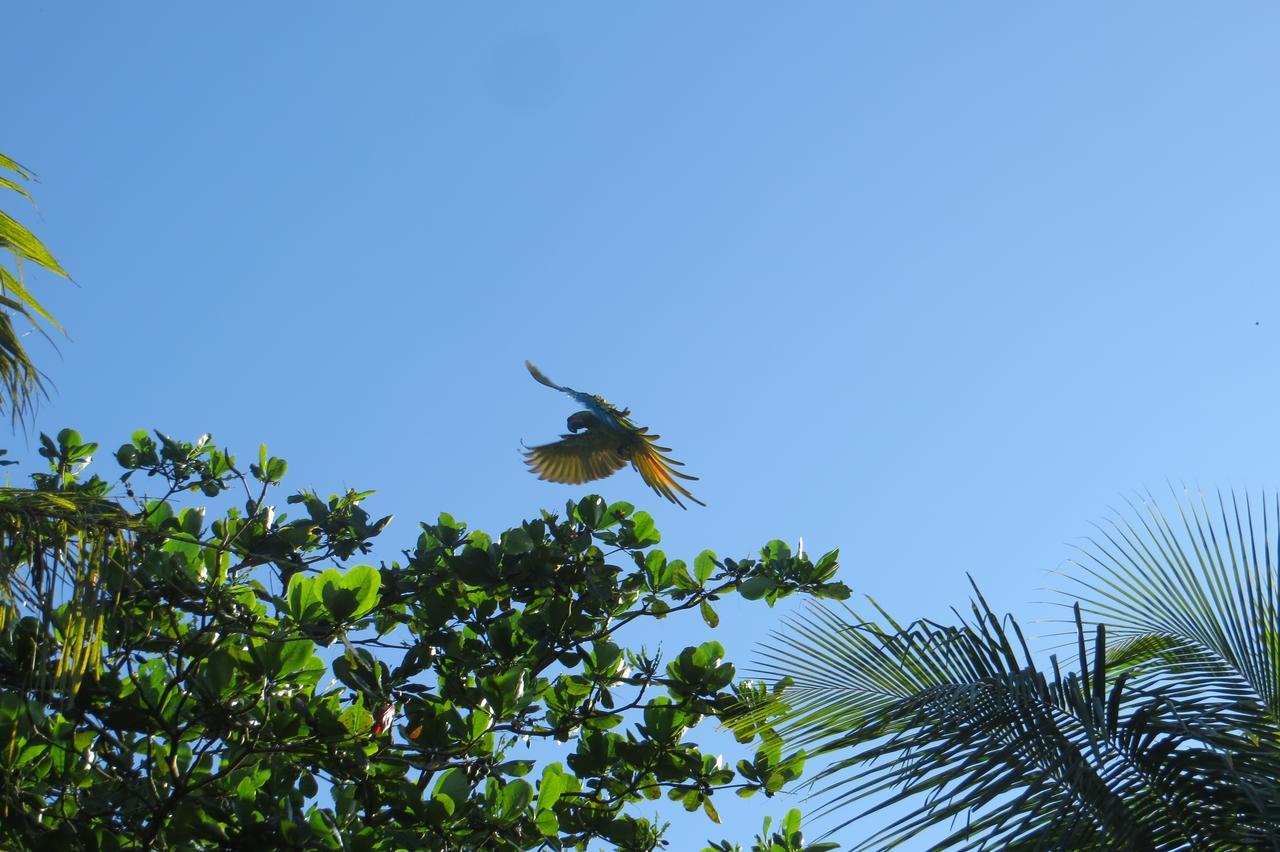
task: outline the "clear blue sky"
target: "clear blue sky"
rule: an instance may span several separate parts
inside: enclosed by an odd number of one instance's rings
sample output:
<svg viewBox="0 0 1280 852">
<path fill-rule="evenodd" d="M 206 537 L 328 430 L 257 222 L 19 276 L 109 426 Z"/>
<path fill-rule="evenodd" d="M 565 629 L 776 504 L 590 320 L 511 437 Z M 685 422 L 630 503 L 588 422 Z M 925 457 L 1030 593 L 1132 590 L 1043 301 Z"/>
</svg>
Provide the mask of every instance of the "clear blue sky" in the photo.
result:
<svg viewBox="0 0 1280 852">
<path fill-rule="evenodd" d="M 843 580 L 903 615 L 940 617 L 965 598 L 971 571 L 997 606 L 1034 616 L 1070 546 L 1127 494 L 1177 484 L 1248 488 L 1278 485 L 1276 380 L 1280 269 L 1280 10 L 1268 3 L 966 3 L 292 4 L 26 4 L 6 10 L 4 151 L 40 172 L 38 230 L 81 285 L 39 288 L 73 338 L 44 361 L 58 388 L 36 428 L 73 426 L 113 448 L 138 426 L 191 437 L 204 431 L 246 456 L 261 442 L 290 460 L 293 486 L 377 488 L 371 511 L 398 513 L 380 556 L 391 559 L 441 509 L 493 531 L 585 492 L 529 477 L 516 450 L 558 434 L 573 404 L 531 382 L 520 362 L 529 357 L 557 380 L 628 405 L 686 461 L 709 508 L 685 512 L 660 502 L 628 471 L 595 489 L 653 510 L 670 553 L 744 555 L 774 536 L 843 552 Z M 750 837 L 763 806 L 725 804 L 727 831 L 682 816 L 671 837 L 677 850 L 712 836 Z M 717 636 L 741 662 L 777 612 L 730 606 Z"/>
</svg>

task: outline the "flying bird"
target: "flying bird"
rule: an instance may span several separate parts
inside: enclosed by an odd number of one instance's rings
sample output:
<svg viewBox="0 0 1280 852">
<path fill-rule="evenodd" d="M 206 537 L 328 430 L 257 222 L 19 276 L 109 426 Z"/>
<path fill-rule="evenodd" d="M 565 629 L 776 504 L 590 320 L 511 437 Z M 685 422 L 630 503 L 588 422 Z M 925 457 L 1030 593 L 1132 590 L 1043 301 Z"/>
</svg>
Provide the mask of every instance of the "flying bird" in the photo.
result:
<svg viewBox="0 0 1280 852">
<path fill-rule="evenodd" d="M 558 483 L 579 484 L 610 476 L 630 463 L 648 485 L 660 495 L 683 508 L 682 496 L 702 506 L 707 505 L 691 494 L 678 480 L 698 480 L 673 468 L 683 464 L 665 455 L 671 449 L 657 444 L 661 436 L 649 433 L 647 427 L 638 427 L 630 419 L 630 409 L 619 409 L 600 396 L 585 393 L 554 383 L 527 360 L 526 367 L 536 381 L 570 396 L 585 409 L 572 414 L 567 421 L 569 432 L 556 442 L 525 448 L 526 465 L 541 479 Z"/>
</svg>

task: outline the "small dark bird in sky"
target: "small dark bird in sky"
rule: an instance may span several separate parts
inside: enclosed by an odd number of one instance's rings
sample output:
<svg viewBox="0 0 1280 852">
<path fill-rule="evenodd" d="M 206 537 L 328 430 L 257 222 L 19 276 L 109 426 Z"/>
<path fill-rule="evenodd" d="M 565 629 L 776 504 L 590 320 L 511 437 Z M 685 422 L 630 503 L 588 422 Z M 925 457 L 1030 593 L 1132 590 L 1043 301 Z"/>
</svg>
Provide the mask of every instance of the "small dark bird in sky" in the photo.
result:
<svg viewBox="0 0 1280 852">
<path fill-rule="evenodd" d="M 683 508 L 682 496 L 702 506 L 707 505 L 691 494 L 678 480 L 697 481 L 696 477 L 675 470 L 681 463 L 665 455 L 671 450 L 656 443 L 661 436 L 649 433 L 647 427 L 638 427 L 630 419 L 630 409 L 619 409 L 599 395 L 588 394 L 554 383 L 527 360 L 526 367 L 537 382 L 571 396 L 584 409 L 569 416 L 567 424 L 570 434 L 562 435 L 560 441 L 525 448 L 526 464 L 540 479 L 559 483 L 578 484 L 608 477 L 630 463 L 646 483 L 660 495 Z"/>
</svg>

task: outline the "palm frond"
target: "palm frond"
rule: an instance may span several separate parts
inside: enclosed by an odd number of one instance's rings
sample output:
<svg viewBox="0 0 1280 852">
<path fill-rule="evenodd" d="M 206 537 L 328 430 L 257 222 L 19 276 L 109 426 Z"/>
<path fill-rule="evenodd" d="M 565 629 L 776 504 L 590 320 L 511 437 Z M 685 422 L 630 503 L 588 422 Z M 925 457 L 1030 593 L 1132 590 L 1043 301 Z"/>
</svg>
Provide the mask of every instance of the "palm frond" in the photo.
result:
<svg viewBox="0 0 1280 852">
<path fill-rule="evenodd" d="M 1197 691 L 1230 702 L 1247 701 L 1267 717 L 1267 724 L 1273 727 L 1280 715 L 1280 588 L 1276 577 L 1280 559 L 1272 529 L 1280 526 L 1280 496 L 1262 497 L 1258 506 L 1272 505 L 1270 514 L 1263 508 L 1255 510 L 1251 497 L 1218 494 L 1213 508 L 1206 496 L 1178 498 L 1175 518 L 1168 517 L 1152 498 L 1133 508 L 1138 519 L 1113 518 L 1083 545 L 1074 578 L 1082 591 L 1076 592 L 1086 613 L 1132 643 L 1121 663 L 1137 672 L 1170 681 L 1183 691 Z"/>
<path fill-rule="evenodd" d="M 12 260 L 12 269 L 0 263 L 0 332 L 0 408 L 7 406 L 14 421 L 31 412 L 36 401 L 46 393 L 45 378 L 36 366 L 13 325 L 13 315 L 21 315 L 43 334 L 41 319 L 60 331 L 61 326 L 27 288 L 24 279 L 24 264 L 29 263 L 39 266 L 60 277 L 67 278 L 67 273 L 44 244 L 28 228 L 0 209 L 0 250 L 7 250 Z M 20 182 L 33 179 L 32 173 L 20 164 L 0 153 L 0 189 L 10 190 L 30 202 L 32 197 Z"/>
<path fill-rule="evenodd" d="M 1258 706 L 1237 690 L 1235 705 L 1205 699 L 1227 696 L 1193 686 L 1172 690 L 1145 674 L 1147 654 L 1157 650 L 1186 668 L 1202 661 L 1181 645 L 1129 638 L 1113 655 L 1107 651 L 1107 627 L 1086 625 L 1079 608 L 1073 615 L 1074 667 L 1065 672 L 1055 656 L 1046 671 L 1039 668 L 1015 620 L 996 616 L 976 587 L 969 613 L 950 626 L 921 621 L 902 626 L 873 602 L 875 620 L 817 605 L 790 618 L 760 652 L 760 674 L 795 681 L 767 711 L 791 745 L 832 760 L 811 782 L 811 793 L 821 801 L 818 817 L 840 816 L 833 833 L 868 815 L 892 808 L 906 812 L 862 841 L 862 848 L 887 848 L 951 826 L 936 848 L 1232 848 L 1259 848 L 1280 837 L 1280 804 L 1275 781 L 1280 762 L 1274 739 L 1262 744 L 1239 725 Z"/>
</svg>

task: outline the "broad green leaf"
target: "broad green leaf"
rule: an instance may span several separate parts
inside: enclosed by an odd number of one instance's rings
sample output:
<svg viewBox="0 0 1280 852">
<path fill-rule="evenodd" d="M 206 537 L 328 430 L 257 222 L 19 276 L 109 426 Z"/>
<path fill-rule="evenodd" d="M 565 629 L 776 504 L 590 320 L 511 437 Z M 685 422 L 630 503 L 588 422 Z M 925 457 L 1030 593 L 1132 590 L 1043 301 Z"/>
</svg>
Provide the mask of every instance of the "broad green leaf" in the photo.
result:
<svg viewBox="0 0 1280 852">
<path fill-rule="evenodd" d="M 623 501 L 619 501 L 609 505 L 604 519 L 597 529 L 608 529 L 621 523 L 621 520 L 629 517 L 634 513 L 635 507 L 630 503 Z"/>
<path fill-rule="evenodd" d="M 778 560 L 788 560 L 791 556 L 791 551 L 789 545 L 780 540 L 776 539 L 767 543 L 762 551 L 762 555 L 767 561 Z"/>
<path fill-rule="evenodd" d="M 515 819 L 525 810 L 533 800 L 534 795 L 532 785 L 522 779 L 518 778 L 507 783 L 502 789 L 500 800 L 500 811 L 502 816 L 507 819 Z"/>
<path fill-rule="evenodd" d="M 278 673 L 282 676 L 290 676 L 304 669 L 312 658 L 314 651 L 314 643 L 307 639 L 295 639 L 282 642 L 274 642 L 269 644 L 280 649 L 278 656 Z"/>
<path fill-rule="evenodd" d="M 359 618 L 370 612 L 377 603 L 380 584 L 380 575 L 377 569 L 367 565 L 357 565 L 343 574 L 331 568 L 321 573 L 317 579 L 320 585 L 320 596 L 326 609 L 336 622 L 342 622 Z"/>
<path fill-rule="evenodd" d="M 702 550 L 694 560 L 694 577 L 700 585 L 704 585 L 715 571 L 716 565 L 715 566 L 716 557 L 715 553 L 709 550 Z"/>
<path fill-rule="evenodd" d="M 815 598 L 837 600 L 846 600 L 851 596 L 852 592 L 848 586 L 840 582 L 824 583 L 813 589 L 811 593 Z"/>
<path fill-rule="evenodd" d="M 557 762 L 549 765 L 544 768 L 538 788 L 537 797 L 537 808 L 539 812 L 550 811 L 567 788 L 567 781 L 561 764 Z"/>
<path fill-rule="evenodd" d="M 839 567 L 838 561 L 839 555 L 839 549 L 835 549 L 823 555 L 814 566 L 815 571 L 814 582 L 826 582 L 838 571 Z"/>
<path fill-rule="evenodd" d="M 493 771 L 498 774 L 517 777 L 521 777 L 528 774 L 531 770 L 534 764 L 533 760 L 509 760 L 494 766 Z"/>
<path fill-rule="evenodd" d="M 532 539 L 526 530 L 521 527 L 510 529 L 503 535 L 501 545 L 504 552 L 511 555 L 519 555 L 527 553 L 533 550 L 534 544 Z"/>
<path fill-rule="evenodd" d="M 439 775 L 432 792 L 432 798 L 442 804 L 450 815 L 454 813 L 457 807 L 466 801 L 470 793 L 469 786 L 465 774 L 459 769 L 448 769 Z"/>
<path fill-rule="evenodd" d="M 643 547 L 657 544 L 661 541 L 661 537 L 651 516 L 647 512 L 641 511 L 635 513 L 632 518 L 634 526 L 632 532 L 638 547 Z"/>
<path fill-rule="evenodd" d="M 739 585 L 739 592 L 746 600 L 757 600 L 763 597 L 770 591 L 776 588 L 776 583 L 771 577 L 759 575 L 748 579 Z"/>
<path fill-rule="evenodd" d="M 588 527 L 592 529 L 597 529 L 604 519 L 607 507 L 604 500 L 596 495 L 591 495 L 582 499 L 576 506 L 576 512 L 579 519 Z"/>
<path fill-rule="evenodd" d="M 558 834 L 560 826 L 559 821 L 555 813 L 549 810 L 539 810 L 536 815 L 535 820 L 535 824 L 540 833 L 547 837 L 552 837 Z"/>
<path fill-rule="evenodd" d="M 309 620 L 315 609 L 320 603 L 317 579 L 301 574 L 295 574 L 289 581 L 286 593 L 290 616 L 296 621 L 301 622 Z"/>
</svg>

